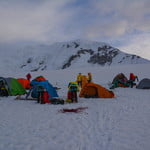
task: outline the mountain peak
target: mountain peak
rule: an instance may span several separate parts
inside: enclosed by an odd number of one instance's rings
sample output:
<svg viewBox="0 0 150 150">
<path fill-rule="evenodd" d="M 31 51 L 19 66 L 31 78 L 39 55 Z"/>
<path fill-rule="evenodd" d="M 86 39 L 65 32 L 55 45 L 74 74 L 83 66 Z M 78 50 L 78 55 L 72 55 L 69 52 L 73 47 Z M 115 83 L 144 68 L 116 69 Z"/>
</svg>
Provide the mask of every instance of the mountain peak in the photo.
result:
<svg viewBox="0 0 150 150">
<path fill-rule="evenodd" d="M 99 66 L 109 66 L 116 65 L 131 64 L 150 63 L 150 61 L 133 54 L 124 53 L 118 49 L 113 47 L 108 44 L 101 42 L 92 41 L 80 39 L 76 39 L 78 40 L 74 40 L 66 42 L 59 42 L 49 45 L 38 45 L 30 47 L 23 47 L 23 48 L 19 50 L 13 51 L 13 55 L 8 56 L 7 60 L 9 60 L 10 61 L 6 61 L 6 57 L 3 58 L 1 54 L 1 64 L 7 66 L 11 66 L 12 69 L 16 69 L 24 71 L 31 71 L 48 70 L 52 70 L 70 68 L 75 68 Z"/>
</svg>

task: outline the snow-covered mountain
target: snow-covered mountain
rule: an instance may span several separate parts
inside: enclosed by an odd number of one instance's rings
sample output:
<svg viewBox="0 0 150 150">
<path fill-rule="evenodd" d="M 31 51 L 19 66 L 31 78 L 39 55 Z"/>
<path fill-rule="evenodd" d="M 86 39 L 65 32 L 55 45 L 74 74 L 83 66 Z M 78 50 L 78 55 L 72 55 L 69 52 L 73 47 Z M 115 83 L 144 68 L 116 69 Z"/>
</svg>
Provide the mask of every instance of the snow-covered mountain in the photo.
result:
<svg viewBox="0 0 150 150">
<path fill-rule="evenodd" d="M 79 68 L 83 67 L 102 66 L 109 66 L 116 65 L 131 64 L 150 63 L 150 61 L 133 54 L 124 53 L 118 49 L 113 47 L 108 44 L 100 42 L 91 41 L 83 40 L 74 40 L 76 41 L 62 42 L 58 42 L 50 45 L 46 45 L 26 46 L 21 48 L 15 49 L 12 50 L 12 52 L 1 49 L 1 54 L 0 58 L 3 62 L 0 67 L 4 66 L 8 69 L 11 68 L 16 70 L 29 71 L 34 72 L 32 71 L 51 70 L 55 70 L 69 68 Z M 7 55 L 5 55 L 6 53 L 7 51 Z"/>
</svg>

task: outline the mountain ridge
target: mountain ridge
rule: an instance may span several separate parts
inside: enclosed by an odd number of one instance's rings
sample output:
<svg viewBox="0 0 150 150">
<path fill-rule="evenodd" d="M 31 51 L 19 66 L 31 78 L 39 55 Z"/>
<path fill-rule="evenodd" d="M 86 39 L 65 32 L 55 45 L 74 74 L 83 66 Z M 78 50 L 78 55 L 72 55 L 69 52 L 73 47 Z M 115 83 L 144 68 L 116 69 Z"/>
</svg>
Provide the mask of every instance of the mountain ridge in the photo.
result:
<svg viewBox="0 0 150 150">
<path fill-rule="evenodd" d="M 110 45 L 103 42 L 102 42 L 83 40 L 77 39 L 79 40 L 75 40 L 67 42 L 58 42 L 48 45 L 43 44 L 41 45 L 30 46 L 26 46 L 20 49 L 14 50 L 13 53 L 10 53 L 7 59 L 8 61 L 9 59 L 8 63 L 6 60 L 4 65 L 9 66 L 8 64 L 10 62 L 9 58 L 9 56 L 13 63 L 12 64 L 15 69 L 31 72 L 45 70 L 56 70 L 70 68 L 77 68 L 97 66 L 111 66 L 116 65 L 133 64 L 150 63 L 150 61 L 139 56 L 132 54 L 125 53 L 118 49 L 113 47 Z M 17 54 L 17 56 L 14 55 Z"/>
</svg>

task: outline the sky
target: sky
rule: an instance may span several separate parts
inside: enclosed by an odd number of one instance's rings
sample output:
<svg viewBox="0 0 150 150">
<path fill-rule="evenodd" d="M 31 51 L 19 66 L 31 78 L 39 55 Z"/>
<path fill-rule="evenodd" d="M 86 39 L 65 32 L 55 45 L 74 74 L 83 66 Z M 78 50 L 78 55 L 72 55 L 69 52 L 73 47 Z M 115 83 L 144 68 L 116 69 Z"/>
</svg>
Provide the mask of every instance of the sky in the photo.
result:
<svg viewBox="0 0 150 150">
<path fill-rule="evenodd" d="M 105 42 L 119 49 L 129 53 L 133 53 L 142 56 L 142 57 L 150 59 L 150 51 L 149 53 L 150 45 L 150 1 L 148 0 L 81 0 L 0 0 L 0 44 L 25 43 L 48 43 L 68 41 L 73 40 L 80 39 L 84 39 L 102 42 Z"/>
</svg>

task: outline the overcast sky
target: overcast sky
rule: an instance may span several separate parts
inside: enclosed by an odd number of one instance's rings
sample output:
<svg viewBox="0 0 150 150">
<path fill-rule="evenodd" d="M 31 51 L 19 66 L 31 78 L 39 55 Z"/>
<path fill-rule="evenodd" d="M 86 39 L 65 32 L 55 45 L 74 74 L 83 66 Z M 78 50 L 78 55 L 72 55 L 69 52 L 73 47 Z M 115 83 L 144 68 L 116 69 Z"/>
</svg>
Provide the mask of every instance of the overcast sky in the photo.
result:
<svg viewBox="0 0 150 150">
<path fill-rule="evenodd" d="M 86 39 L 96 41 L 105 42 L 126 52 L 130 53 L 134 53 L 146 58 L 150 58 L 150 0 L 0 0 L 0 43 L 4 43 L 33 42 L 43 43 L 67 41 L 78 39 Z"/>
</svg>

